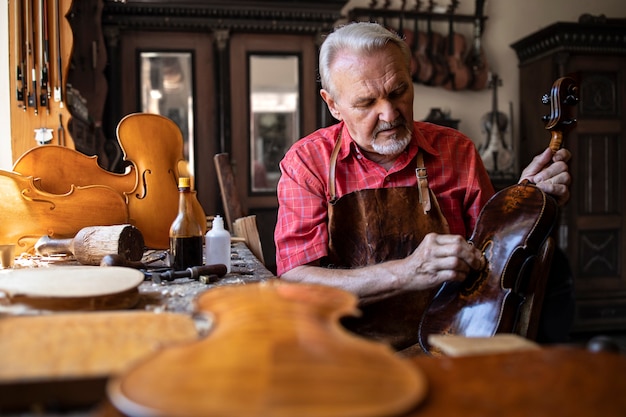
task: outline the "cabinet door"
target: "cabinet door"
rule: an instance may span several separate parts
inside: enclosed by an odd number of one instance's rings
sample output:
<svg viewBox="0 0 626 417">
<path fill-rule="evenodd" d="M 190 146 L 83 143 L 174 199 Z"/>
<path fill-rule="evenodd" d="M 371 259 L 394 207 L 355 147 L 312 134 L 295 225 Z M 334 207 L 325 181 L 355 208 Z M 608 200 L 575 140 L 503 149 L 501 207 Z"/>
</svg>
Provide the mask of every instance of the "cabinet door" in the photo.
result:
<svg viewBox="0 0 626 417">
<path fill-rule="evenodd" d="M 241 203 L 245 213 L 256 215 L 266 263 L 271 270 L 275 261 L 275 253 L 273 237 L 278 207 L 276 184 L 280 175 L 278 164 L 291 144 L 317 127 L 319 97 L 316 79 L 317 49 L 314 36 L 299 36 L 283 34 L 233 34 L 230 40 L 231 95 L 232 105 L 231 128 L 232 133 L 230 151 Z"/>
<path fill-rule="evenodd" d="M 207 214 L 216 213 L 219 194 L 211 157 L 217 152 L 217 140 L 215 116 L 215 100 L 214 57 L 213 53 L 214 37 L 211 33 L 175 32 L 124 31 L 120 41 L 121 70 L 120 79 L 120 104 L 118 120 L 128 114 L 136 112 L 149 112 L 162 114 L 178 123 L 185 139 L 185 156 L 188 160 L 194 178 L 199 200 Z M 171 106 L 158 105 L 169 91 L 179 88 L 188 84 L 191 94 L 182 98 L 173 97 Z M 146 88 L 146 84 L 162 86 L 153 90 L 162 98 L 149 97 L 152 88 Z M 173 63 L 180 69 L 175 72 L 170 71 L 168 63 Z M 163 65 L 149 65 L 150 61 L 164 63 Z M 147 140 L 145 146 L 151 146 Z M 181 71 L 180 66 L 187 67 Z M 187 76 L 192 79 L 184 80 Z"/>
<path fill-rule="evenodd" d="M 626 256 L 626 220 L 624 191 L 626 184 L 626 172 L 622 164 L 626 157 L 626 121 L 623 115 L 626 104 L 626 66 L 623 58 L 606 56 L 573 56 L 568 64 L 568 68 L 580 76 L 580 95 L 575 140 L 570 142 L 573 155 L 571 166 L 573 176 L 572 199 L 566 210 L 570 227 L 567 243 L 575 278 L 575 284 L 578 303 L 576 327 L 581 330 L 608 328 L 626 328 L 626 272 L 623 267 Z"/>
</svg>

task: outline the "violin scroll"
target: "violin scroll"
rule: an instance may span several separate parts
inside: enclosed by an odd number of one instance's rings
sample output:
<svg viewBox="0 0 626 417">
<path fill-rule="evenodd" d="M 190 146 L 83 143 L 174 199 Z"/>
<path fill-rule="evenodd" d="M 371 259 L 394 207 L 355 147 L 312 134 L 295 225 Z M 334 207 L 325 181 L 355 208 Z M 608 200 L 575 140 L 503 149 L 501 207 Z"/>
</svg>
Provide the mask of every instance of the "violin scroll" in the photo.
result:
<svg viewBox="0 0 626 417">
<path fill-rule="evenodd" d="M 550 115 L 544 115 L 542 119 L 545 124 L 545 129 L 551 131 L 551 139 L 549 147 L 554 154 L 562 147 L 563 137 L 570 130 L 575 126 L 577 121 L 572 112 L 579 100 L 578 95 L 578 86 L 574 79 L 570 77 L 561 77 L 554 82 L 550 94 L 545 94 L 542 98 L 542 103 L 550 106 Z"/>
</svg>

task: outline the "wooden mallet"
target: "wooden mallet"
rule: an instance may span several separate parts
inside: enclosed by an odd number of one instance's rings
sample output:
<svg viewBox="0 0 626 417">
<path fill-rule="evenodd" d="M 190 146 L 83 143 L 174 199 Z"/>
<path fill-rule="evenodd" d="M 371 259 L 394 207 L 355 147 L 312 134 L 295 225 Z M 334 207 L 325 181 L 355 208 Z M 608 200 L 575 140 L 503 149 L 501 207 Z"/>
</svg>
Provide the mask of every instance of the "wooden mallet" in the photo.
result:
<svg viewBox="0 0 626 417">
<path fill-rule="evenodd" d="M 103 257 L 110 254 L 117 254 L 129 261 L 141 261 L 144 251 L 144 241 L 142 233 L 135 227 L 129 224 L 85 227 L 78 232 L 74 238 L 62 239 L 54 239 L 47 236 L 41 237 L 35 245 L 36 252 L 44 257 L 57 254 L 73 254 L 77 261 L 85 265 L 99 265 Z"/>
</svg>

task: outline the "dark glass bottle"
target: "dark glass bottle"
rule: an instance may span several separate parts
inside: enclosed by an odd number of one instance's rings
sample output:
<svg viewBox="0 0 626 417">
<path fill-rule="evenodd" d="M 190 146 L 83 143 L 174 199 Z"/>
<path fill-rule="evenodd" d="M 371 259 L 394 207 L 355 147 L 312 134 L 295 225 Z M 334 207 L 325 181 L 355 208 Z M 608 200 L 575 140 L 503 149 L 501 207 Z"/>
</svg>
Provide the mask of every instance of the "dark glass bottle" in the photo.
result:
<svg viewBox="0 0 626 417">
<path fill-rule="evenodd" d="M 187 177 L 179 177 L 179 208 L 177 216 L 171 225 L 169 233 L 170 247 L 170 266 L 175 270 L 184 270 L 190 267 L 203 265 L 203 227 L 198 223 L 197 218 L 194 214 L 194 203 L 195 195 L 190 188 L 190 179 Z"/>
</svg>

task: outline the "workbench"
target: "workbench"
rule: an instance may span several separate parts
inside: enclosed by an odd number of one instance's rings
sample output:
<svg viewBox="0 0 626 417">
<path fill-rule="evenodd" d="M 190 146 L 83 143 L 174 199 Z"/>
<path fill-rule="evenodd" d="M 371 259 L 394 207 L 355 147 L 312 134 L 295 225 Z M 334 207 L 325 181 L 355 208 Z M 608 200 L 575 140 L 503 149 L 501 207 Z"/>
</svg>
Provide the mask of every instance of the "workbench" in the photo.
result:
<svg viewBox="0 0 626 417">
<path fill-rule="evenodd" d="M 436 357 L 421 355 L 402 358 L 405 369 L 409 369 L 425 382 L 423 397 L 407 412 L 398 415 L 406 417 L 507 416 L 532 416 L 536 417 L 561 415 L 574 416 L 598 415 L 620 417 L 626 415 L 626 397 L 620 394 L 626 391 L 626 358 L 625 354 L 603 351 L 593 352 L 580 346 L 547 346 L 529 349 L 451 357 Z M 232 271 L 222 278 L 205 284 L 198 281 L 184 278 L 160 286 L 146 279 L 139 287 L 140 295 L 139 302 L 132 312 L 164 317 L 170 313 L 194 321 L 192 340 L 211 326 L 204 317 L 198 316 L 194 301 L 207 290 L 227 286 L 247 285 L 260 282 L 271 283 L 274 277 L 251 253 L 243 243 L 237 243 L 232 246 Z M 61 417 L 125 417 L 112 404 L 106 396 L 107 376 L 89 378 L 7 384 L 0 385 L 0 406 L 29 392 L 35 401 L 20 410 L 8 410 L 0 408 L 0 415 L 12 417 Z M 312 345 L 304 343 L 302 349 L 319 356 L 320 343 Z M 57 406 L 51 401 L 55 397 L 69 402 Z M 32 344 L 38 344 L 38 335 L 32 334 Z M 189 321 L 182 321 L 182 326 L 177 329 L 182 332 Z M 181 340 L 190 340 L 188 331 Z M 167 334 L 168 327 L 166 322 L 162 329 Z M 303 327 L 301 337 L 307 339 Z M 311 378 L 308 373 L 301 378 Z"/>
<path fill-rule="evenodd" d="M 220 278 L 213 277 L 207 284 L 197 279 L 182 278 L 156 285 L 148 276 L 138 287 L 139 294 L 138 301 L 132 309 L 122 311 L 86 312 L 51 311 L 32 308 L 0 301 L 0 318 L 28 318 L 47 319 L 58 328 L 59 324 L 54 319 L 69 318 L 63 330 L 75 346 L 63 346 L 63 342 L 51 337 L 45 321 L 38 322 L 36 327 L 29 328 L 34 334 L 24 334 L 27 330 L 18 328 L 11 334 L 6 334 L 7 330 L 0 326 L 0 336 L 5 342 L 22 338 L 24 350 L 38 349 L 42 356 L 48 354 L 63 357 L 74 354 L 79 362 L 98 361 L 97 353 L 91 358 L 85 359 L 81 344 L 103 344 L 119 344 L 110 348 L 112 357 L 128 358 L 139 354 L 142 340 L 147 344 L 157 344 L 169 341 L 187 340 L 203 336 L 211 326 L 210 317 L 196 314 L 194 301 L 199 294 L 216 287 L 242 285 L 270 280 L 274 276 L 252 253 L 243 242 L 234 242 L 231 246 L 231 272 Z M 83 416 L 92 415 L 93 408 L 105 395 L 106 377 L 101 370 L 83 365 L 83 369 L 70 368 L 72 372 L 85 373 L 85 378 L 64 376 L 47 380 L 33 379 L 28 377 L 0 380 L 0 416 L 53 416 L 60 415 Z M 70 258 L 45 259 L 34 257 L 23 257 L 16 259 L 15 268 L 59 268 L 76 266 L 77 262 Z M 82 340 L 86 331 L 82 320 L 97 317 L 103 313 L 102 326 L 127 326 L 127 329 L 104 328 L 90 335 L 94 340 Z M 0 354 L 6 359 L 8 343 L 0 342 Z M 113 370 L 120 370 L 112 358 L 110 363 L 103 365 Z M 125 339 L 134 337 L 133 346 L 124 345 Z M 49 351 L 68 348 L 68 353 Z M 152 351 L 155 347 L 147 346 L 145 351 Z M 49 345 L 42 344 L 42 338 L 46 340 Z M 158 268 L 158 262 L 150 266 Z M 54 373 L 54 369 L 44 371 Z"/>
</svg>

